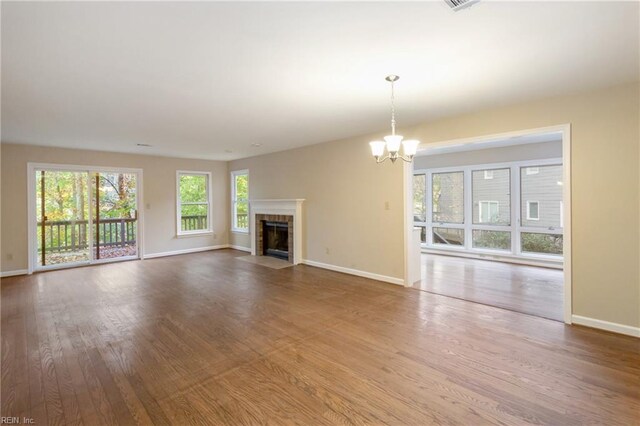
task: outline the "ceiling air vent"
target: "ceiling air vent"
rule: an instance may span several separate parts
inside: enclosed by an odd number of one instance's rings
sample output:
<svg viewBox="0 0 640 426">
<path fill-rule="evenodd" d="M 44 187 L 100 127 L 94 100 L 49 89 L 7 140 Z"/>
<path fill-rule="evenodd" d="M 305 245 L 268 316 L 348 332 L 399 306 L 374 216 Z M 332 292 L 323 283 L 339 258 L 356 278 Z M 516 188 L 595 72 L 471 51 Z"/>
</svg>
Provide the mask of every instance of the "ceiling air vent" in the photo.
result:
<svg viewBox="0 0 640 426">
<path fill-rule="evenodd" d="M 445 2 L 452 10 L 457 11 L 470 6 L 473 4 L 478 2 L 480 0 L 445 0 Z"/>
</svg>

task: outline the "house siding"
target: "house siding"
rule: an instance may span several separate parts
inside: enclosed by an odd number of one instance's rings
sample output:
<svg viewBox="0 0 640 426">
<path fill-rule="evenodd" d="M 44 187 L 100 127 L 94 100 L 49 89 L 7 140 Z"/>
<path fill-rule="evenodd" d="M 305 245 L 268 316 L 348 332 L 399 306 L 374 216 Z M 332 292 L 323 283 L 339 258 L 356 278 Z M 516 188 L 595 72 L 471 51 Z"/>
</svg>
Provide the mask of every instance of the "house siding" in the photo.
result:
<svg viewBox="0 0 640 426">
<path fill-rule="evenodd" d="M 478 224 L 509 225 L 511 220 L 510 214 L 511 214 L 510 198 L 511 194 L 510 187 L 510 169 L 506 168 L 500 169 L 486 169 L 492 171 L 493 177 L 489 179 L 485 178 L 485 170 L 472 171 L 473 210 L 473 223 Z M 481 222 L 480 217 L 480 201 L 498 201 L 499 213 L 496 219 L 487 222 Z"/>
<path fill-rule="evenodd" d="M 538 167 L 538 173 L 534 174 L 527 174 L 526 167 L 521 168 L 521 220 L 522 226 L 528 227 L 551 228 L 561 228 L 561 205 L 563 198 L 563 187 L 557 182 L 562 182 L 562 165 L 543 166 Z M 539 220 L 527 220 L 527 201 L 537 201 L 539 204 Z"/>
</svg>

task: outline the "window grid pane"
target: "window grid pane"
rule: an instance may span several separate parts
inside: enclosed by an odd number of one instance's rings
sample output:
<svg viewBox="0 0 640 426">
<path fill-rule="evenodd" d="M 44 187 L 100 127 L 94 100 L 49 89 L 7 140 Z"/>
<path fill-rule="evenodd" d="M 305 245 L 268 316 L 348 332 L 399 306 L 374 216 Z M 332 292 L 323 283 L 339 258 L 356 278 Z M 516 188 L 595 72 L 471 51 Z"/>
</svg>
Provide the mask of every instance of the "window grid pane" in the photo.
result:
<svg viewBox="0 0 640 426">
<path fill-rule="evenodd" d="M 472 244 L 474 248 L 482 248 L 502 250 L 511 250 L 511 232 L 507 231 L 474 230 L 472 232 Z"/>
<path fill-rule="evenodd" d="M 562 177 L 562 165 L 548 165 L 550 166 L 523 167 L 520 169 L 521 185 L 521 222 L 523 227 L 558 228 L 562 228 L 562 222 L 561 218 L 563 194 Z"/>
<path fill-rule="evenodd" d="M 248 216 L 249 205 L 248 202 L 248 173 L 237 173 L 233 172 L 233 186 L 232 190 L 233 194 L 232 206 L 233 226 L 232 224 L 233 229 L 245 231 L 249 229 Z"/>
<path fill-rule="evenodd" d="M 540 254 L 563 255 L 563 234 L 545 234 L 539 233 L 523 232 L 521 235 L 521 248 L 522 252 Z"/>
<path fill-rule="evenodd" d="M 195 204 L 191 205 L 181 205 L 181 231 L 189 231 L 208 230 L 208 205 L 204 204 L 200 204 L 198 205 Z"/>
<path fill-rule="evenodd" d="M 207 175 L 187 174 L 180 174 L 180 186 L 179 190 L 180 194 L 180 199 L 181 203 L 196 202 L 206 203 L 208 200 Z"/>
<path fill-rule="evenodd" d="M 433 240 L 434 244 L 440 244 L 454 246 L 464 246 L 464 229 L 457 229 L 449 228 L 435 227 L 432 228 Z"/>
<path fill-rule="evenodd" d="M 432 210 L 432 220 L 436 223 L 455 223 L 460 224 L 464 223 L 464 172 L 450 172 L 446 173 L 434 173 L 432 176 L 432 201 L 433 205 Z"/>
<path fill-rule="evenodd" d="M 248 174 L 241 174 L 239 175 L 235 175 L 234 184 L 234 194 L 236 200 L 248 200 Z"/>
<path fill-rule="evenodd" d="M 426 199 L 425 195 L 426 187 L 426 174 L 413 175 L 413 214 L 415 222 L 426 222 Z"/>
<path fill-rule="evenodd" d="M 234 227 L 237 229 L 248 229 L 248 202 L 244 201 L 237 201 L 234 205 Z"/>
<path fill-rule="evenodd" d="M 501 225 L 508 226 L 511 224 L 511 186 L 510 169 L 504 168 L 502 169 L 496 169 L 476 170 L 472 172 L 473 224 Z M 492 177 L 487 178 L 488 175 Z"/>
</svg>

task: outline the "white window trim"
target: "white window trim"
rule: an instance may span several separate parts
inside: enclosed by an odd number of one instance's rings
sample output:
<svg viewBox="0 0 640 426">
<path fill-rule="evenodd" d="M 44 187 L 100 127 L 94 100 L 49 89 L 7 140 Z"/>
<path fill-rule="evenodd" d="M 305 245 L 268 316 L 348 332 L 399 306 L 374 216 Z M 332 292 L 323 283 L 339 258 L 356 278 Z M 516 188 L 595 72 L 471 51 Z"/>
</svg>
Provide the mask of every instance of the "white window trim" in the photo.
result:
<svg viewBox="0 0 640 426">
<path fill-rule="evenodd" d="M 540 217 L 540 205 L 539 201 L 533 200 L 528 200 L 526 203 L 526 216 L 527 220 L 529 220 L 538 221 Z M 532 217 L 531 214 L 531 204 L 534 203 L 537 205 L 537 217 Z"/>
<path fill-rule="evenodd" d="M 244 199 L 240 200 L 236 198 L 236 192 L 235 177 L 242 175 L 246 175 L 249 180 L 249 169 L 244 169 L 242 170 L 236 170 L 231 172 L 231 231 L 235 233 L 249 234 L 249 227 L 245 228 L 240 228 L 236 227 L 236 204 L 238 201 L 246 201 L 248 205 L 249 197 L 249 186 L 247 189 L 247 199 L 245 200 Z"/>
<path fill-rule="evenodd" d="M 480 200 L 482 201 L 478 201 L 479 205 L 478 211 L 479 215 L 478 219 L 478 223 L 492 223 L 490 222 L 484 222 L 482 219 L 483 208 L 482 207 L 484 202 L 487 205 L 495 204 L 498 208 L 498 213 L 499 211 L 500 205 L 499 201 L 487 200 Z M 489 208 L 489 212 L 490 214 L 490 210 Z"/>
<path fill-rule="evenodd" d="M 176 198 L 176 234 L 178 237 L 197 236 L 213 234 L 212 219 L 212 172 L 202 171 L 176 170 L 176 186 L 175 190 Z M 181 231 L 181 207 L 182 205 L 180 197 L 180 175 L 202 175 L 207 177 L 207 203 L 208 207 L 207 212 L 207 229 L 190 231 Z M 204 204 L 206 203 L 196 203 L 199 204 Z"/>
</svg>

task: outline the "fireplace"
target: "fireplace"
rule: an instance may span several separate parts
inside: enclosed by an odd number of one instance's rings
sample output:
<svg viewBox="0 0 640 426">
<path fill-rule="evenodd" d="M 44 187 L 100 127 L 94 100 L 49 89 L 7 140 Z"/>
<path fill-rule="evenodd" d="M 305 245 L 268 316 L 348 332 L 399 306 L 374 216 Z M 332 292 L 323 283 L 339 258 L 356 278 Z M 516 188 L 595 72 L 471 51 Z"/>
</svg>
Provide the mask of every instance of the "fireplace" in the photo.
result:
<svg viewBox="0 0 640 426">
<path fill-rule="evenodd" d="M 262 220 L 263 236 L 263 255 L 289 260 L 289 227 L 288 222 L 270 221 Z"/>
<path fill-rule="evenodd" d="M 293 263 L 293 252 L 295 247 L 294 240 L 294 235 L 293 216 L 289 215 L 261 214 L 255 215 L 256 247 L 255 255 L 260 256 L 270 256 L 286 260 Z"/>
<path fill-rule="evenodd" d="M 302 262 L 303 231 L 302 222 L 303 216 L 302 204 L 305 199 L 264 199 L 262 200 L 251 200 L 249 208 L 250 214 L 251 254 L 255 256 L 274 256 L 286 260 L 294 265 Z"/>
</svg>

